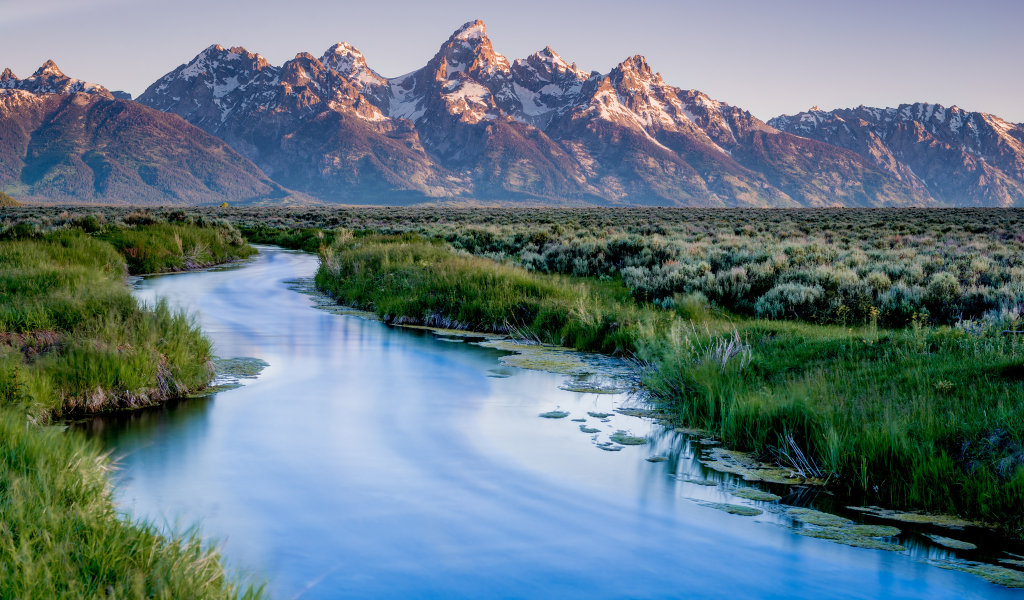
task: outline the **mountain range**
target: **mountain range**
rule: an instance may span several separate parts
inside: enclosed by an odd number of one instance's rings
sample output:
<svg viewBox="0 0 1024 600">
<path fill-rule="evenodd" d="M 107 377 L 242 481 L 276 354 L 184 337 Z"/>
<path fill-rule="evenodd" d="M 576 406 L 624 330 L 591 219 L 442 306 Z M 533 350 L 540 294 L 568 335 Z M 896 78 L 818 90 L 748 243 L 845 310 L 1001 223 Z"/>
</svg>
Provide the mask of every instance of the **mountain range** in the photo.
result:
<svg viewBox="0 0 1024 600">
<path fill-rule="evenodd" d="M 317 57 L 303 51 L 279 67 L 245 48 L 214 45 L 156 81 L 134 102 L 94 84 L 67 78 L 50 62 L 25 81 L 6 71 L 0 77 L 0 190 L 28 199 L 72 198 L 88 192 L 91 201 L 148 203 L 269 202 L 282 198 L 349 204 L 403 204 L 443 201 L 512 202 L 538 204 L 780 207 L 869 206 L 1024 206 L 1024 128 L 987 114 L 925 104 L 905 105 L 895 109 L 812 110 L 763 122 L 746 111 L 696 91 L 671 86 L 640 56 L 629 57 L 606 73 L 583 70 L 548 48 L 512 62 L 494 49 L 481 20 L 461 26 L 420 70 L 391 79 L 378 74 L 355 47 L 339 42 Z M 158 135 L 159 144 L 144 144 L 151 157 L 141 160 L 141 140 Z M 145 175 L 156 163 L 168 172 L 161 178 Z M 118 128 L 106 123 L 119 114 Z"/>
<path fill-rule="evenodd" d="M 290 197 L 289 192 L 265 176 L 256 166 L 229 147 L 226 143 L 175 116 L 117 97 L 104 87 L 65 76 L 52 61 L 48 61 L 30 77 L 21 81 L 7 69 L 0 76 L 0 189 L 15 198 L 34 202 L 72 204 L 80 203 L 178 205 L 220 202 L 246 202 Z"/>
</svg>

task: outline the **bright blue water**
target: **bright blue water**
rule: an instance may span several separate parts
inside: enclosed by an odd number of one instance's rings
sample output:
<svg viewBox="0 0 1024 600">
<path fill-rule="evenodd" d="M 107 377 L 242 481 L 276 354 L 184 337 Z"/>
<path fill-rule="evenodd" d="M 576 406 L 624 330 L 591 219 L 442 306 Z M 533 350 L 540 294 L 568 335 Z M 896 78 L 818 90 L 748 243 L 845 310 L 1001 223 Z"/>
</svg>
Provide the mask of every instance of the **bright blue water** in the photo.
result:
<svg viewBox="0 0 1024 600">
<path fill-rule="evenodd" d="M 569 419 L 541 420 L 537 414 L 560 407 L 579 417 L 589 410 L 611 411 L 624 397 L 561 391 L 563 376 L 498 366 L 496 351 L 315 309 L 309 297 L 288 289 L 284 281 L 314 274 L 316 258 L 266 247 L 254 263 L 234 269 L 147 278 L 137 293 L 146 300 L 162 297 L 197 314 L 221 357 L 252 356 L 271 363 L 260 377 L 241 388 L 144 412 L 95 420 L 86 427 L 112 447 L 122 466 L 116 481 L 121 504 L 134 515 L 170 525 L 201 522 L 205 534 L 221 541 L 232 565 L 267 581 L 274 598 L 928 598 L 995 598 L 1020 596 L 974 577 L 921 564 L 909 555 L 945 554 L 931 547 L 903 554 L 853 548 L 795 535 L 777 515 L 733 516 L 693 503 L 689 498 L 746 503 L 721 491 L 678 481 L 670 474 L 698 468 L 688 446 L 669 463 L 646 462 L 655 451 L 680 450 L 680 436 L 659 434 L 658 447 L 628 447 L 619 452 L 604 452 Z M 600 441 L 619 428 L 653 436 L 661 427 L 617 414 L 607 424 L 588 417 L 588 425 L 601 427 Z"/>
</svg>

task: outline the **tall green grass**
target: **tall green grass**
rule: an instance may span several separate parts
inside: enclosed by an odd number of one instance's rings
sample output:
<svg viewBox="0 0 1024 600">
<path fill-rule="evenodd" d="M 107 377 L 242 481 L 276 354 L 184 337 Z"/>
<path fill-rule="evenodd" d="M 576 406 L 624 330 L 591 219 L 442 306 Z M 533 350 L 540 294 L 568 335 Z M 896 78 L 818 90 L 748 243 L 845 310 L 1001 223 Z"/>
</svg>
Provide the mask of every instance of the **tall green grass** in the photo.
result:
<svg viewBox="0 0 1024 600">
<path fill-rule="evenodd" d="M 200 227 L 171 223 L 159 223 L 137 228 L 110 228 L 100 233 L 100 237 L 110 243 L 125 259 L 131 274 L 142 274 L 196 269 L 250 256 L 256 253 L 245 241 L 238 230 L 225 223 L 219 226 Z"/>
<path fill-rule="evenodd" d="M 615 281 L 579 280 L 563 276 L 531 273 L 511 263 L 500 263 L 463 253 L 455 253 L 442 242 L 428 240 L 417 235 L 352 237 L 339 234 L 333 245 L 321 249 L 321 266 L 316 276 L 317 286 L 334 295 L 342 303 L 374 311 L 387 322 L 410 323 L 497 332 L 511 331 L 547 342 L 565 345 L 579 349 L 611 353 L 632 352 L 640 327 L 661 327 L 666 321 L 664 312 L 641 308 L 630 299 L 628 291 Z"/>
<path fill-rule="evenodd" d="M 321 246 L 330 245 L 334 242 L 335 234 L 333 230 L 326 230 L 314 228 L 277 229 L 265 227 L 252 227 L 239 229 L 246 240 L 251 243 L 277 245 L 285 248 L 316 253 L 320 250 Z"/>
<path fill-rule="evenodd" d="M 151 307 L 141 307 L 122 281 L 127 270 L 124 259 L 110 244 L 76 229 L 33 239 L 0 241 L 0 360 L 14 365 L 25 388 L 26 410 L 43 422 L 79 410 L 97 411 L 151 404 L 205 385 L 210 377 L 209 362 L 212 351 L 210 342 L 186 315 L 172 312 L 163 302 Z"/>
<path fill-rule="evenodd" d="M 881 330 L 870 326 L 853 329 L 798 323 L 712 319 L 699 324 L 676 324 L 667 336 L 649 336 L 642 345 L 641 357 L 648 361 L 644 381 L 654 399 L 671 408 L 681 422 L 709 430 L 733 447 L 827 479 L 834 487 L 891 506 L 957 514 L 1005 524 L 1017 535 L 1021 534 L 1024 499 L 1024 344 L 1015 336 L 1001 336 L 997 330 L 972 331 L 961 328 L 929 328 L 917 323 L 903 330 Z M 724 350 L 730 341 L 737 341 L 741 351 Z M 797 459 L 801 454 L 811 458 L 809 464 Z"/>
<path fill-rule="evenodd" d="M 106 475 L 110 465 L 98 445 L 49 423 L 75 411 L 101 411 L 149 404 L 202 387 L 210 380 L 211 343 L 187 315 L 171 311 L 164 302 L 148 308 L 139 304 L 124 283 L 129 266 L 113 244 L 77 228 L 43 235 L 31 231 L 17 232 L 0 243 L 0 598 L 162 598 L 254 598 L 262 595 L 262 588 L 240 588 L 236 577 L 226 574 L 219 555 L 193 529 L 180 536 L 166 537 L 149 524 L 129 522 L 115 512 Z M 193 237 L 181 227 L 154 226 L 118 238 L 144 250 L 143 256 L 162 256 L 152 249 L 175 234 L 186 239 L 210 239 L 207 231 Z"/>
<path fill-rule="evenodd" d="M 895 507 L 925 509 L 1003 523 L 1016 535 L 1021 534 L 1024 494 L 1024 344 L 1018 336 L 1002 335 L 999 321 L 963 322 L 955 327 L 932 327 L 919 317 L 899 331 L 880 328 L 876 319 L 858 327 L 750 319 L 713 308 L 701 294 L 674 297 L 671 311 L 635 302 L 621 282 L 535 273 L 516 266 L 456 251 L 443 242 L 412 235 L 351 237 L 341 232 L 332 247 L 322 247 L 316 284 L 343 303 L 373 310 L 387 321 L 462 327 L 485 331 L 506 331 L 585 350 L 631 354 L 639 359 L 650 398 L 672 412 L 680 423 L 709 430 L 732 447 L 826 480 L 836 489 Z"/>
<path fill-rule="evenodd" d="M 98 446 L 80 436 L 66 434 L 59 429 L 26 427 L 24 416 L 8 409 L 0 411 L 0 598 L 29 599 L 156 598 L 160 599 L 199 598 L 219 599 L 256 598 L 262 595 L 261 588 L 241 588 L 236 577 L 226 572 L 220 557 L 193 530 L 180 537 L 165 537 L 149 524 L 130 522 L 118 515 L 111 499 L 106 473 L 108 463 Z"/>
</svg>

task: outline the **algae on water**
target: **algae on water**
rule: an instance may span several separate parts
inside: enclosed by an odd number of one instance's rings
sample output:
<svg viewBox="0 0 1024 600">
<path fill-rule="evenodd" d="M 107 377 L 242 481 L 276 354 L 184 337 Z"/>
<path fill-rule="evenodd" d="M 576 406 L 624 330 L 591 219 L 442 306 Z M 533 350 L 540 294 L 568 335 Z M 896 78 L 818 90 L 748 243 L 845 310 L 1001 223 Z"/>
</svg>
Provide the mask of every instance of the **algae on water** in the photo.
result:
<svg viewBox="0 0 1024 600">
<path fill-rule="evenodd" d="M 850 546 L 871 549 L 898 552 L 906 550 L 904 546 L 876 538 L 890 538 L 901 533 L 898 528 L 887 526 L 854 524 L 851 520 L 832 514 L 805 508 L 790 508 L 784 513 L 795 520 L 808 525 L 795 530 L 797 534 L 808 537 L 812 537 Z"/>
<path fill-rule="evenodd" d="M 679 477 L 678 479 L 684 482 L 699 485 L 711 487 L 717 486 L 718 482 L 711 480 L 706 479 L 696 478 Z"/>
<path fill-rule="evenodd" d="M 588 412 L 587 414 L 591 417 L 593 418 L 604 419 L 612 415 L 610 413 L 594 412 Z"/>
<path fill-rule="evenodd" d="M 955 559 L 953 560 L 939 560 L 929 561 L 929 563 L 944 569 L 957 570 L 975 575 L 995 584 L 1013 588 L 1024 588 L 1024 572 L 989 564 Z"/>
<path fill-rule="evenodd" d="M 241 379 L 255 379 L 270 364 L 260 359 L 247 357 L 225 358 L 213 357 L 212 362 L 215 375 L 214 381 L 207 387 L 187 395 L 186 398 L 195 398 L 208 396 L 216 393 L 239 388 Z"/>
<path fill-rule="evenodd" d="M 612 394 L 618 394 L 624 391 L 623 387 L 613 380 L 609 380 L 605 378 L 599 378 L 591 376 L 565 381 L 560 387 L 561 390 L 579 393 Z"/>
<path fill-rule="evenodd" d="M 845 527 L 845 530 L 858 535 L 869 537 L 893 537 L 900 534 L 901 530 L 895 527 L 880 525 L 854 525 Z"/>
<path fill-rule="evenodd" d="M 908 512 L 903 512 L 885 509 L 876 506 L 864 507 L 849 506 L 847 508 L 868 514 L 879 518 L 919 524 L 930 524 L 952 529 L 962 529 L 969 526 L 984 527 L 994 527 L 990 524 L 976 521 L 971 521 L 952 516 L 942 515 L 932 515 Z"/>
<path fill-rule="evenodd" d="M 599 433 L 600 430 L 595 428 L 590 428 L 585 425 L 581 425 L 580 427 L 580 431 L 589 434 Z"/>
<path fill-rule="evenodd" d="M 749 487 L 736 489 L 730 492 L 733 496 L 756 501 L 772 502 L 780 500 L 780 496 L 755 488 Z"/>
<path fill-rule="evenodd" d="M 853 525 L 852 521 L 846 518 L 810 509 L 800 508 L 792 508 L 787 511 L 788 516 L 798 521 L 823 527 L 842 527 L 848 525 Z"/>
<path fill-rule="evenodd" d="M 226 359 L 215 357 L 212 360 L 215 372 L 218 377 L 231 377 L 243 379 L 255 379 L 270 364 L 260 359 L 248 357 L 239 357 Z"/>
<path fill-rule="evenodd" d="M 706 458 L 699 460 L 703 465 L 718 472 L 729 473 L 740 476 L 747 481 L 762 481 L 790 485 L 801 484 L 820 485 L 824 483 L 822 480 L 805 478 L 789 470 L 757 461 L 748 455 L 741 452 L 719 447 L 712 447 L 708 452 Z"/>
<path fill-rule="evenodd" d="M 947 537 L 931 534 L 923 534 L 935 543 L 948 548 L 963 550 L 971 550 L 978 549 L 976 545 L 971 543 L 962 541 Z"/>
<path fill-rule="evenodd" d="M 550 412 L 541 413 L 539 416 L 543 418 L 552 419 L 559 419 L 567 417 L 571 413 L 563 411 L 555 410 Z"/>
<path fill-rule="evenodd" d="M 799 535 L 826 540 L 850 546 L 870 549 L 900 552 L 907 550 L 904 546 L 876 539 L 872 537 L 857 534 L 851 529 L 831 527 L 821 528 L 801 528 L 795 532 Z"/>
<path fill-rule="evenodd" d="M 647 438 L 631 436 L 626 432 L 620 430 L 610 436 L 611 441 L 615 442 L 622 445 L 643 445 L 647 443 Z"/>
<path fill-rule="evenodd" d="M 716 509 L 731 514 L 743 516 L 756 516 L 762 514 L 762 510 L 756 508 L 740 505 L 724 503 L 703 502 L 699 502 L 700 505 Z"/>
<path fill-rule="evenodd" d="M 668 458 L 663 456 L 653 456 L 646 459 L 649 462 L 655 463 L 664 462 L 668 460 Z"/>
</svg>

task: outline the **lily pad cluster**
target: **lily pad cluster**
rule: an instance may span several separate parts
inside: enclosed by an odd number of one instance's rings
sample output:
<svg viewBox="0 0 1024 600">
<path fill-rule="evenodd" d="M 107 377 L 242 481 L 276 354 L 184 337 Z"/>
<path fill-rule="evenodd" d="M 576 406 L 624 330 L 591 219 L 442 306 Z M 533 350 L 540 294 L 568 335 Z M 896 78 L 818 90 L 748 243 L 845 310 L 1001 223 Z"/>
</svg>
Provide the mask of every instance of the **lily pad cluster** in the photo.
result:
<svg viewBox="0 0 1024 600">
<path fill-rule="evenodd" d="M 817 538 L 855 547 L 901 552 L 907 550 L 904 546 L 881 539 L 899 535 L 900 529 L 890 526 L 868 525 L 859 525 L 847 518 L 806 508 L 792 508 L 787 511 L 788 516 L 808 526 L 797 529 L 796 533 L 803 536 Z"/>
</svg>

